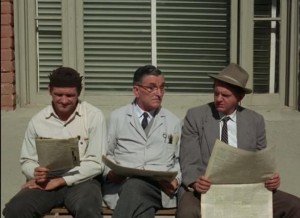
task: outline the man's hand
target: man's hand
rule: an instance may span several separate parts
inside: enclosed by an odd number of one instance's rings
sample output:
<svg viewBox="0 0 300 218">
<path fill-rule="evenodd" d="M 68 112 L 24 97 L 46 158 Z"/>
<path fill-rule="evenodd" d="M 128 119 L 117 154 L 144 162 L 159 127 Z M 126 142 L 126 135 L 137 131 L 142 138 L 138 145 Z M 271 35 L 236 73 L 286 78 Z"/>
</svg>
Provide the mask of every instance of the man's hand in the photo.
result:
<svg viewBox="0 0 300 218">
<path fill-rule="evenodd" d="M 65 186 L 66 184 L 65 180 L 61 177 L 57 177 L 59 178 L 53 178 L 51 179 L 47 182 L 41 184 L 39 183 L 40 188 L 44 190 L 53 190 L 61 186 Z"/>
<path fill-rule="evenodd" d="M 178 185 L 178 183 L 177 179 L 175 179 L 171 181 L 164 180 L 160 180 L 159 182 L 162 189 L 168 196 L 169 194 L 169 196 L 174 194 L 177 189 Z"/>
<path fill-rule="evenodd" d="M 42 183 L 40 181 L 39 183 L 35 180 L 34 179 L 27 181 L 23 186 L 22 184 L 22 189 L 25 188 L 34 189 L 49 190 L 53 190 L 61 186 L 67 185 L 64 179 L 60 177 L 57 178 L 54 178 Z"/>
<path fill-rule="evenodd" d="M 40 167 L 36 167 L 34 170 L 34 178 L 37 183 L 44 183 L 48 181 L 49 180 L 48 175 L 49 169 L 48 169 L 44 167 L 38 166 Z"/>
<path fill-rule="evenodd" d="M 278 173 L 274 173 L 273 175 L 266 180 L 265 185 L 265 186 L 268 190 L 273 191 L 277 189 L 280 185 L 280 177 Z"/>
<path fill-rule="evenodd" d="M 211 181 L 207 178 L 209 177 L 201 176 L 196 179 L 196 180 L 191 186 L 196 192 L 204 194 L 205 193 L 208 191 L 211 185 Z"/>
<path fill-rule="evenodd" d="M 33 179 L 28 181 L 20 187 L 23 189 L 26 188 L 32 189 L 30 188 L 37 188 L 38 185 L 37 184 L 35 180 L 36 179 Z"/>
<path fill-rule="evenodd" d="M 106 177 L 107 180 L 113 183 L 114 183 L 118 184 L 123 182 L 126 178 L 127 177 L 116 174 L 111 170 L 111 172 L 110 170 Z"/>
</svg>

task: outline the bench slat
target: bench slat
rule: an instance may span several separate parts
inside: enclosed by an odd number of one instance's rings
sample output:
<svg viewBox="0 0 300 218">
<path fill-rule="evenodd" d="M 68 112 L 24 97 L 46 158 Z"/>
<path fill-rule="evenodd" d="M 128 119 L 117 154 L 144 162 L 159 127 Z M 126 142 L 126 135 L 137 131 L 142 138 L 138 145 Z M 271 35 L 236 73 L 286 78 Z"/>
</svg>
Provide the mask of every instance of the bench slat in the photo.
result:
<svg viewBox="0 0 300 218">
<path fill-rule="evenodd" d="M 56 217 L 63 218 L 68 218 L 72 217 L 69 213 L 67 209 L 63 207 L 56 207 L 58 208 L 53 208 L 49 213 L 43 216 L 43 218 L 52 218 Z M 156 212 L 156 216 L 175 216 L 176 210 L 176 208 L 162 208 L 164 209 L 160 209 Z M 101 209 L 102 211 L 102 215 L 112 215 L 112 210 L 106 207 L 102 207 Z"/>
</svg>

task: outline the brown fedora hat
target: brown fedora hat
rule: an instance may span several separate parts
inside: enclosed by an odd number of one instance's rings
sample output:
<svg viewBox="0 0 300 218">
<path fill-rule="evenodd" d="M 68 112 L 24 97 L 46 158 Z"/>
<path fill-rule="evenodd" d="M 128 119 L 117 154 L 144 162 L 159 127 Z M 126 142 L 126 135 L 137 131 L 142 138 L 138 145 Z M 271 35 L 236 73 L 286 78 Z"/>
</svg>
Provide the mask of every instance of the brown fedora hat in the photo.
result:
<svg viewBox="0 0 300 218">
<path fill-rule="evenodd" d="M 252 90 L 247 88 L 246 87 L 249 75 L 248 74 L 244 69 L 237 64 L 233 63 L 231 63 L 221 71 L 218 75 L 214 75 L 210 74 L 208 76 L 214 79 L 222 81 L 241 88 L 245 91 L 246 94 L 252 93 Z"/>
</svg>

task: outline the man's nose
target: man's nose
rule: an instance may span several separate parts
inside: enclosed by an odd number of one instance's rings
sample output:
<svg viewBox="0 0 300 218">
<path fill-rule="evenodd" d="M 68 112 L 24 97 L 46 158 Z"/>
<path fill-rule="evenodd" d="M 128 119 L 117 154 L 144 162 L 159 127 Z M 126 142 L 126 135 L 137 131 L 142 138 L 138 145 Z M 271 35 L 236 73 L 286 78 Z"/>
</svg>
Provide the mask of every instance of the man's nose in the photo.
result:
<svg viewBox="0 0 300 218">
<path fill-rule="evenodd" d="M 62 96 L 61 99 L 62 104 L 63 103 L 67 103 L 68 102 L 68 98 L 66 96 Z"/>
<path fill-rule="evenodd" d="M 162 89 L 158 88 L 155 90 L 155 94 L 159 95 L 160 96 L 164 95 L 162 94 L 164 93 Z"/>
<path fill-rule="evenodd" d="M 222 96 L 220 95 L 216 95 L 215 98 L 217 101 L 221 101 L 222 100 Z"/>
</svg>

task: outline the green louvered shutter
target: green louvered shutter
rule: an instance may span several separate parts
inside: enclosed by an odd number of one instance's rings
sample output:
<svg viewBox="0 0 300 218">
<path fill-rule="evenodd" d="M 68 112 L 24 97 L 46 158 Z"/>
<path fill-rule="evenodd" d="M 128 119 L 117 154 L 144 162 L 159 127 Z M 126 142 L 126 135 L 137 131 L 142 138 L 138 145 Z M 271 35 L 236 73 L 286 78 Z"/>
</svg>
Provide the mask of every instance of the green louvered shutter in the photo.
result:
<svg viewBox="0 0 300 218">
<path fill-rule="evenodd" d="M 152 63 L 151 56 L 151 47 L 157 40 L 157 66 L 165 73 L 169 92 L 208 92 L 212 90 L 212 81 L 207 77 L 207 73 L 217 73 L 228 64 L 230 57 L 229 53 L 230 23 L 230 0 L 200 1 L 168 1 L 156 0 L 156 39 L 151 42 L 151 0 L 98 1 L 84 0 L 84 45 L 85 67 L 85 87 L 87 91 L 107 90 L 122 91 L 130 90 L 133 71 L 139 66 Z"/>
<path fill-rule="evenodd" d="M 230 0 L 213 0 L 207 1 L 191 0 L 185 1 L 157 0 L 157 64 L 165 74 L 168 87 L 168 92 L 189 92 L 204 93 L 212 91 L 212 80 L 206 75 L 209 73 L 219 73 L 220 70 L 229 63 L 230 57 Z"/>
<path fill-rule="evenodd" d="M 254 68 L 253 81 L 254 87 L 253 89 L 255 93 L 269 93 L 270 85 L 270 75 L 271 71 L 270 68 L 272 64 L 274 77 L 274 92 L 278 92 L 279 84 L 279 78 L 278 73 L 279 65 L 279 21 L 274 21 L 278 23 L 276 23 L 276 27 L 271 28 L 271 21 L 267 19 L 271 18 L 272 0 L 255 0 L 254 9 L 254 18 L 261 18 L 267 20 L 259 20 L 255 21 L 254 26 L 254 55 L 253 60 Z M 271 34 L 275 34 L 275 41 L 271 44 Z M 270 56 L 272 52 L 275 58 L 271 64 L 270 62 Z M 273 6 L 276 8 L 281 8 L 278 6 Z M 276 15 L 278 18 L 279 14 Z"/>
<path fill-rule="evenodd" d="M 120 1 L 102 0 L 100 1 L 84 0 L 84 48 L 85 70 L 85 91 L 130 91 L 132 83 L 132 76 L 137 67 L 146 64 L 151 64 L 151 2 L 148 0 L 126 0 Z"/>
<path fill-rule="evenodd" d="M 38 63 L 38 90 L 46 90 L 49 82 L 48 77 L 49 73 L 55 68 L 62 65 L 62 33 L 61 10 L 61 0 L 37 0 L 37 16 L 36 20 L 37 28 L 37 41 Z"/>
</svg>

